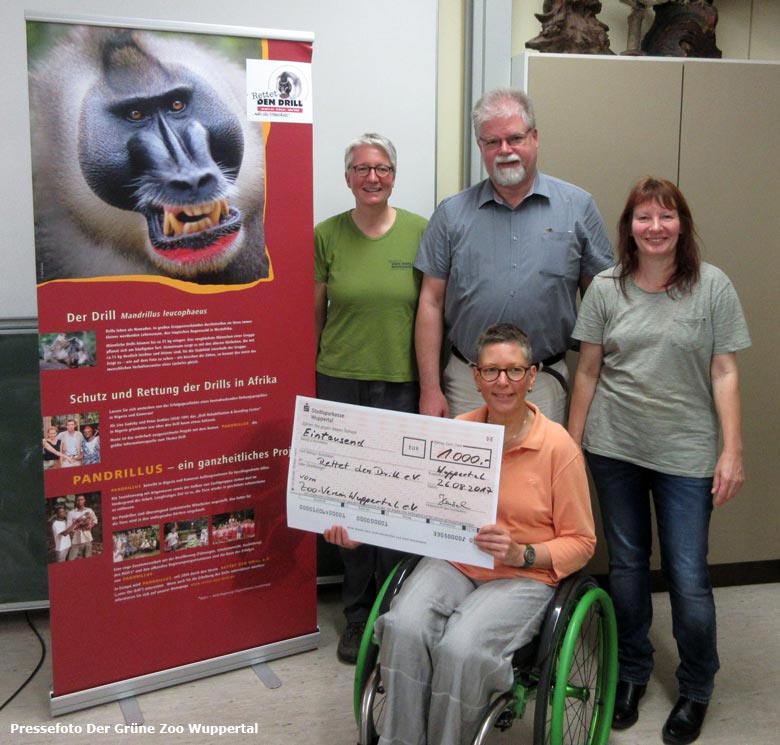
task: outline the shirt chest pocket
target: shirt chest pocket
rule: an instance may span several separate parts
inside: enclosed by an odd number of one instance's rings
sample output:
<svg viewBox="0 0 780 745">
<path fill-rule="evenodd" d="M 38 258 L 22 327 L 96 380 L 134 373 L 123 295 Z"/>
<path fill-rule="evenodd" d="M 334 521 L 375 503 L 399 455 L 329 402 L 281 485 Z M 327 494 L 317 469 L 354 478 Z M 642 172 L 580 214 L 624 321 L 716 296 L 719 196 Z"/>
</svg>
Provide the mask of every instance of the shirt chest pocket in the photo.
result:
<svg viewBox="0 0 780 745">
<path fill-rule="evenodd" d="M 581 255 L 580 247 L 574 231 L 559 232 L 551 231 L 542 233 L 541 240 L 541 250 L 538 257 L 539 264 L 538 269 L 539 273 L 549 276 L 573 279 L 578 279 L 579 275 Z"/>
<path fill-rule="evenodd" d="M 708 349 L 712 347 L 713 338 L 709 319 L 703 316 L 682 316 L 674 318 L 669 331 L 672 343 L 679 348 L 688 350 L 693 349 Z"/>
</svg>

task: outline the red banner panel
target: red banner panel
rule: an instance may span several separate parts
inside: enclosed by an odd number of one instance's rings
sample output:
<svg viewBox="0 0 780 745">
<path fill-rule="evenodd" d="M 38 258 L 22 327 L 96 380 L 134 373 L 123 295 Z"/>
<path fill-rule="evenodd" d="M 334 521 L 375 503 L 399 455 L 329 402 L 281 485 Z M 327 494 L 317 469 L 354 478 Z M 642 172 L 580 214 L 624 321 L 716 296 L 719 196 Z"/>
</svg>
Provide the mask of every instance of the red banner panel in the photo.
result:
<svg viewBox="0 0 780 745">
<path fill-rule="evenodd" d="M 295 395 L 313 395 L 313 368 L 311 44 L 291 41 L 31 21 L 28 26 L 42 405 L 42 446 L 48 534 L 54 693 L 55 697 L 316 632 L 315 536 L 286 528 L 285 492 Z"/>
</svg>

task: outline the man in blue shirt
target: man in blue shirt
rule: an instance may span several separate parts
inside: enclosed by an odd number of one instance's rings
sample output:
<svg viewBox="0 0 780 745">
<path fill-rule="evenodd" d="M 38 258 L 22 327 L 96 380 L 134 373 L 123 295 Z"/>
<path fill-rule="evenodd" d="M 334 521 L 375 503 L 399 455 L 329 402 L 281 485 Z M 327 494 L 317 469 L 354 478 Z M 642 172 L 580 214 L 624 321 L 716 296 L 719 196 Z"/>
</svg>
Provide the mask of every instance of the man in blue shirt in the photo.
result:
<svg viewBox="0 0 780 745">
<path fill-rule="evenodd" d="M 582 189 L 537 171 L 538 137 L 532 105 L 526 94 L 512 88 L 489 91 L 478 101 L 472 113 L 474 131 L 489 178 L 443 201 L 437 208 L 422 239 L 414 265 L 424 273 L 416 320 L 415 341 L 421 386 L 420 413 L 438 416 L 454 416 L 484 404 L 474 385 L 470 365 L 474 362 L 477 336 L 489 325 L 499 322 L 513 322 L 528 334 L 540 372 L 529 397 L 550 419 L 565 423 L 568 373 L 564 357 L 572 343 L 571 334 L 576 318 L 576 294 L 584 292 L 595 274 L 615 263 L 602 218 L 592 197 Z M 446 366 L 441 373 L 442 347 Z"/>
</svg>

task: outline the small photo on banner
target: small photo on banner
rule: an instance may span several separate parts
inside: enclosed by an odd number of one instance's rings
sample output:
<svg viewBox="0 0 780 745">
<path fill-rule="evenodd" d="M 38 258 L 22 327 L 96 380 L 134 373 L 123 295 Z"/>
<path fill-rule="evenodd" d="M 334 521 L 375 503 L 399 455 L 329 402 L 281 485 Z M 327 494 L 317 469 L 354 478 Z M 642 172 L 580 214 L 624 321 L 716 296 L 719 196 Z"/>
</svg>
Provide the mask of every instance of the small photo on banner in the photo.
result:
<svg viewBox="0 0 780 745">
<path fill-rule="evenodd" d="M 164 551 L 172 552 L 195 548 L 208 547 L 208 518 L 202 517 L 197 519 L 181 520 L 164 524 Z"/>
<path fill-rule="evenodd" d="M 40 370 L 70 370 L 88 367 L 93 367 L 97 364 L 96 359 L 97 352 L 95 335 L 94 331 L 74 331 L 69 333 L 61 332 L 40 334 Z"/>
<path fill-rule="evenodd" d="M 62 563 L 102 556 L 104 552 L 102 523 L 103 511 L 100 491 L 87 493 L 67 495 L 47 500 L 48 521 L 47 526 L 50 563 Z"/>
<path fill-rule="evenodd" d="M 134 559 L 147 558 L 160 555 L 160 530 L 158 525 L 146 525 L 113 532 L 113 562 L 119 562 Z"/>
<path fill-rule="evenodd" d="M 43 466 L 45 470 L 100 464 L 101 456 L 99 426 L 100 414 L 96 412 L 81 413 L 47 416 L 43 416 L 43 427 L 44 437 L 42 443 Z"/>
</svg>

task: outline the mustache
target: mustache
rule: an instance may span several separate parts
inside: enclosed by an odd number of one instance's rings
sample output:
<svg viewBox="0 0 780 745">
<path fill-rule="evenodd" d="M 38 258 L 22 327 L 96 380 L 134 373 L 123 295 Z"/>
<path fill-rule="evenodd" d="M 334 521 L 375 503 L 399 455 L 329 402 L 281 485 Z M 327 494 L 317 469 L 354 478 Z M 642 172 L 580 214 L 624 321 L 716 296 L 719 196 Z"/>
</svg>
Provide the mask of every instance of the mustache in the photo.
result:
<svg viewBox="0 0 780 745">
<path fill-rule="evenodd" d="M 515 154 L 508 155 L 502 156 L 497 156 L 494 162 L 502 164 L 507 163 L 520 163 L 521 159 L 519 155 Z"/>
</svg>

